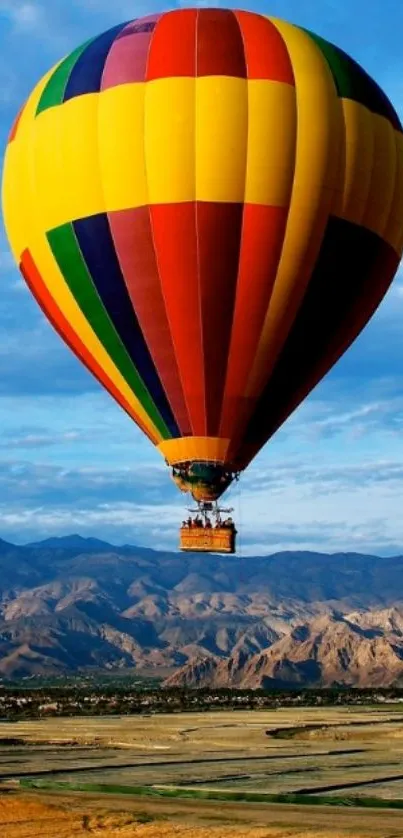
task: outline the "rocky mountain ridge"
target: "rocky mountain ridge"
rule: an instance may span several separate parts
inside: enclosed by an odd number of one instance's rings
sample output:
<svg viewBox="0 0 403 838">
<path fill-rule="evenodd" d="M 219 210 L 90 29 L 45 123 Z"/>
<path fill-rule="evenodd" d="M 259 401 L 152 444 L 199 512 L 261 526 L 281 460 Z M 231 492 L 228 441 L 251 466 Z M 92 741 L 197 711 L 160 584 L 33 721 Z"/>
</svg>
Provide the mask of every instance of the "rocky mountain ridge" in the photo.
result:
<svg viewBox="0 0 403 838">
<path fill-rule="evenodd" d="M 225 660 L 210 656 L 190 661 L 166 680 L 166 686 L 208 687 L 212 688 L 231 687 L 251 689 L 281 687 L 285 688 L 349 686 L 366 687 L 386 687 L 403 681 L 403 609 L 392 608 L 379 611 L 357 613 L 345 615 L 326 614 L 293 628 L 289 633 L 254 655 L 246 655 L 238 648 Z"/>
<path fill-rule="evenodd" d="M 351 554 L 280 553 L 263 557 L 236 557 L 166 553 L 128 545 L 118 548 L 101 541 L 73 536 L 19 547 L 0 540 L 0 678 L 103 669 L 114 670 L 131 669 L 158 674 L 173 673 L 172 677 L 193 685 L 212 683 L 259 686 L 259 677 L 289 683 L 330 683 L 329 679 L 352 678 L 351 683 L 365 683 L 366 678 L 380 679 L 376 663 L 400 678 L 400 628 L 403 623 L 403 557 L 384 558 Z M 336 660 L 325 650 L 334 635 L 350 655 L 349 675 L 342 674 Z M 316 660 L 316 668 L 306 666 L 305 661 Z M 320 629 L 320 620 L 327 620 L 326 628 Z M 367 632 L 377 632 L 371 640 Z"/>
</svg>

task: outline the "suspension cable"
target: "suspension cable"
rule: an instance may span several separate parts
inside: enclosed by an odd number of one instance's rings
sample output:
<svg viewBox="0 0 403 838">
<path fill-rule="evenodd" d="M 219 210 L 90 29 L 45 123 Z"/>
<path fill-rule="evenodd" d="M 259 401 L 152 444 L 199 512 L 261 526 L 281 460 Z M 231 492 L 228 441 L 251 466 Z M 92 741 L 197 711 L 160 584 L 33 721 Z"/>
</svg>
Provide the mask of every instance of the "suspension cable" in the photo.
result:
<svg viewBox="0 0 403 838">
<path fill-rule="evenodd" d="M 237 555 L 242 559 L 243 553 L 243 535 L 242 512 L 242 493 L 241 480 L 239 477 L 237 481 L 238 485 L 238 501 L 237 505 L 238 507 L 237 538 Z"/>
</svg>

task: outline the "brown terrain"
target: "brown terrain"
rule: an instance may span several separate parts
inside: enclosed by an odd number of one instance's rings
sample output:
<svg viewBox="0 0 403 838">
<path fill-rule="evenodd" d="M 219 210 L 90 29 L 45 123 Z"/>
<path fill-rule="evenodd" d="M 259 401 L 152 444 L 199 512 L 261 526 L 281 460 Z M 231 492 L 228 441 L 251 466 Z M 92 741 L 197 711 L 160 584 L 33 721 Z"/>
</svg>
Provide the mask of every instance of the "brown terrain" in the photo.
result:
<svg viewBox="0 0 403 838">
<path fill-rule="evenodd" d="M 210 656 L 191 661 L 164 681 L 167 686 L 210 687 L 266 688 L 281 683 L 285 686 L 307 685 L 329 687 L 336 684 L 362 687 L 373 686 L 386 687 L 399 681 L 403 674 L 403 611 L 392 610 L 357 613 L 338 617 L 325 615 L 291 629 L 289 633 L 267 648 L 251 656 L 237 650 L 226 659 Z"/>
<path fill-rule="evenodd" d="M 5 838 L 111 838 L 401 838 L 401 813 L 389 810 L 381 813 L 352 810 L 337 813 L 334 820 L 325 807 L 309 812 L 293 807 L 284 811 L 284 807 L 272 807 L 270 814 L 257 805 L 248 814 L 249 823 L 245 822 L 245 807 L 238 804 L 232 805 L 206 803 L 198 806 L 191 802 L 176 801 L 174 806 L 146 801 L 134 804 L 117 798 L 106 803 L 90 796 L 85 800 L 55 796 L 44 800 L 33 795 L 0 796 L 0 834 Z"/>
<path fill-rule="evenodd" d="M 160 714 L 151 717 L 51 718 L 0 724 L 0 835 L 5 838 L 77 838 L 87 835 L 103 838 L 288 838 L 402 838 L 402 812 L 387 805 L 403 801 L 403 723 L 401 704 L 379 707 L 296 708 L 267 711 L 242 711 Z M 271 795 L 297 794 L 306 804 L 278 803 L 269 799 Z M 39 781 L 40 789 L 25 789 L 20 782 Z M 214 798 L 207 801 L 199 796 L 209 790 Z M 156 792 L 175 792 L 174 797 L 156 796 Z M 259 791 L 260 803 L 247 798 Z M 376 801 L 383 802 L 384 809 L 373 808 Z M 336 805 L 341 796 L 345 805 Z M 144 791 L 139 797 L 137 786 Z"/>
<path fill-rule="evenodd" d="M 131 546 L 117 548 L 99 541 L 74 536 L 19 548 L 0 540 L 0 679 L 88 671 L 134 671 L 142 674 L 171 675 L 169 683 L 199 686 L 328 685 L 339 682 L 363 686 L 395 684 L 403 676 L 403 557 L 383 558 L 353 554 L 282 553 L 261 557 L 198 556 L 162 553 Z"/>
</svg>

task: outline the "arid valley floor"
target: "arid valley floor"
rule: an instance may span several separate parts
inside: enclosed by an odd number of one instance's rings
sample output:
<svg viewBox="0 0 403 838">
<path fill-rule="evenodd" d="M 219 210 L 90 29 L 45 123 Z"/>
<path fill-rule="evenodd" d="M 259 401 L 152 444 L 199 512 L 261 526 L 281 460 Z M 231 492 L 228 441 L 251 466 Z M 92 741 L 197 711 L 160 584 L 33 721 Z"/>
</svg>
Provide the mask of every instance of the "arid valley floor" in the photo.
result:
<svg viewBox="0 0 403 838">
<path fill-rule="evenodd" d="M 250 838 L 284 838 L 288 836 L 376 836 L 380 838 L 403 838 L 403 705 L 390 706 L 239 712 L 216 712 L 122 717 L 51 719 L 13 723 L 0 723 L 0 833 L 3 838 L 75 838 L 82 835 L 157 838 L 193 838 L 243 836 Z"/>
</svg>

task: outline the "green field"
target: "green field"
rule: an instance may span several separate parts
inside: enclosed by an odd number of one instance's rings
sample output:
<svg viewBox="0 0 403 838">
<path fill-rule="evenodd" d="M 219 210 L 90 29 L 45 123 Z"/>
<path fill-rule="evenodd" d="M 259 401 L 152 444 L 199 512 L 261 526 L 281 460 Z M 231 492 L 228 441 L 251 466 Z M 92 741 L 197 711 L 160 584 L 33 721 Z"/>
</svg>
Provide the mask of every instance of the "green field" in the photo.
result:
<svg viewBox="0 0 403 838">
<path fill-rule="evenodd" d="M 295 793 L 287 794 L 262 794 L 244 791 L 236 792 L 221 792 L 217 790 L 182 788 L 161 788 L 146 786 L 136 786 L 70 782 L 66 781 L 32 780 L 20 780 L 20 788 L 30 790 L 41 790 L 55 792 L 82 792 L 88 794 L 96 794 L 127 795 L 139 797 L 201 800 L 232 802 L 305 805 L 350 806 L 366 808 L 403 809 L 403 800 L 390 800 L 374 797 L 315 795 L 310 796 Z"/>
</svg>

